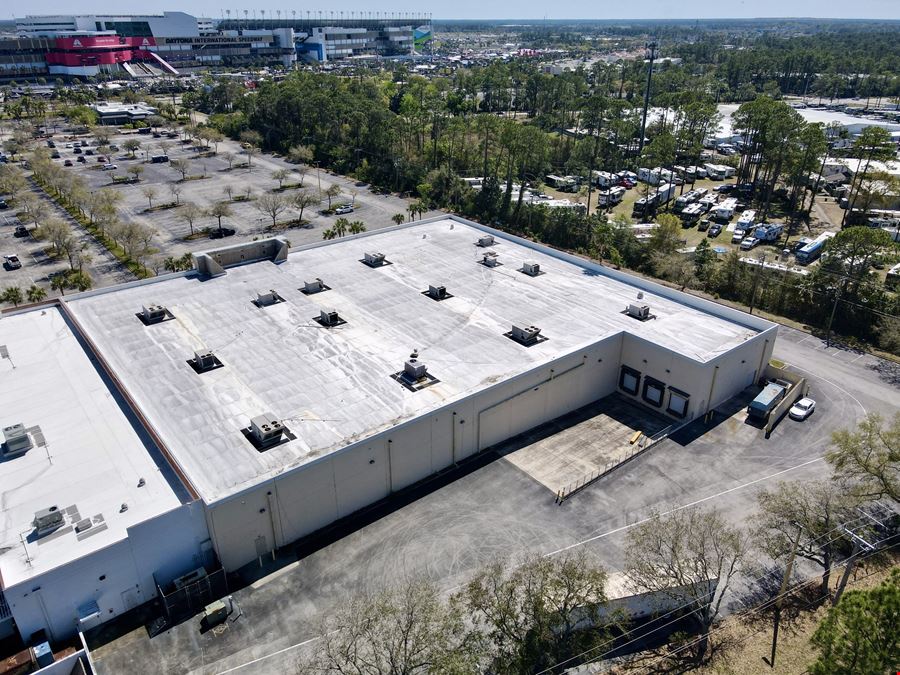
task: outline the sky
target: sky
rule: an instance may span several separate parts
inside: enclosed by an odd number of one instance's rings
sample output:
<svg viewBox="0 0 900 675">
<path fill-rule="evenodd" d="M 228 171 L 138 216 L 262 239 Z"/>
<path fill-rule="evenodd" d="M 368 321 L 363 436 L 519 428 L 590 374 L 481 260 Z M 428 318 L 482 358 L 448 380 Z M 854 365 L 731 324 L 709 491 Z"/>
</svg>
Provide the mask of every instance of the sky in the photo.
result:
<svg viewBox="0 0 900 675">
<path fill-rule="evenodd" d="M 298 17 L 311 10 L 355 12 L 364 11 L 430 12 L 435 19 L 447 18 L 594 19 L 630 19 L 796 17 L 880 19 L 900 19 L 900 0 L 642 0 L 638 2 L 600 2 L 596 0 L 569 0 L 564 3 L 551 3 L 546 0 L 492 0 L 432 0 L 428 2 L 393 1 L 334 0 L 316 5 L 296 4 L 275 0 L 269 3 L 237 3 L 226 0 L 169 0 L 163 3 L 129 0 L 32 0 L 27 3 L 6 3 L 0 15 L 8 19 L 22 14 L 103 13 L 136 14 L 166 10 L 179 10 L 198 15 L 217 17 L 222 16 L 225 9 L 240 10 L 265 8 L 267 16 L 276 16 L 276 10 L 281 10 L 284 17 L 294 9 Z"/>
</svg>

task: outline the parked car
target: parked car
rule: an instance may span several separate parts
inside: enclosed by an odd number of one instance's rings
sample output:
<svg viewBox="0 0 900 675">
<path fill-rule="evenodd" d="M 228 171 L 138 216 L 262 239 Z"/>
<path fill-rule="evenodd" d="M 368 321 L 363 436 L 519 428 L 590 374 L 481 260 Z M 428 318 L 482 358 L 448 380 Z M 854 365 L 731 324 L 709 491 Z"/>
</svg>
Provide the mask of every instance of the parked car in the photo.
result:
<svg viewBox="0 0 900 675">
<path fill-rule="evenodd" d="M 12 270 L 19 269 L 23 266 L 20 261 L 16 255 L 11 254 L 4 256 L 4 265 L 7 270 Z"/>
<path fill-rule="evenodd" d="M 28 236 L 29 232 L 26 226 L 22 224 L 16 226 L 14 233 L 14 236 L 19 238 Z"/>
<path fill-rule="evenodd" d="M 80 163 L 86 163 L 87 160 L 86 159 L 83 155 L 77 157 L 77 161 Z"/>
<path fill-rule="evenodd" d="M 91 156 L 94 155 L 94 151 L 91 149 L 89 148 L 84 151 L 85 156 L 86 155 L 87 155 Z"/>
<path fill-rule="evenodd" d="M 628 178 L 624 177 L 620 178 L 617 184 L 619 186 L 624 187 L 627 189 L 631 189 L 635 186 L 635 182 Z"/>
<path fill-rule="evenodd" d="M 55 148 L 56 146 L 55 142 L 52 140 L 48 140 L 47 143 L 47 147 L 51 148 Z"/>
<path fill-rule="evenodd" d="M 64 166 L 70 167 L 73 166 L 73 163 L 71 159 L 66 159 L 64 162 Z"/>
<path fill-rule="evenodd" d="M 77 146 L 73 148 L 73 153 L 76 154 L 82 154 L 82 151 L 80 147 Z"/>
<path fill-rule="evenodd" d="M 722 225 L 718 223 L 715 223 L 711 225 L 710 224 L 707 234 L 708 237 L 713 238 L 718 237 L 722 230 L 723 229 Z"/>
<path fill-rule="evenodd" d="M 344 215 L 348 214 L 353 213 L 354 209 L 352 206 L 347 205 L 343 205 L 336 208 L 334 212 L 337 215 Z"/>
<path fill-rule="evenodd" d="M 99 155 L 98 157 L 97 155 L 97 162 L 100 163 L 105 163 L 109 162 L 107 157 L 103 155 Z"/>
<path fill-rule="evenodd" d="M 80 146 L 83 147 L 88 147 L 89 145 L 88 141 L 84 140 L 83 139 L 80 143 Z"/>
<path fill-rule="evenodd" d="M 750 250 L 756 247 L 760 243 L 759 239 L 753 236 L 748 236 L 743 239 L 740 244 L 741 250 Z"/>
<path fill-rule="evenodd" d="M 0 199 L 0 210 L 4 210 L 9 208 L 9 206 L 5 199 Z"/>
<path fill-rule="evenodd" d="M 710 226 L 710 220 L 706 218 L 699 220 L 698 229 L 698 231 L 707 231 Z"/>
<path fill-rule="evenodd" d="M 795 403 L 790 409 L 788 414 L 793 419 L 800 421 L 804 420 L 814 412 L 816 403 L 813 399 L 804 397 Z"/>
<path fill-rule="evenodd" d="M 102 166 L 102 170 L 106 171 L 115 170 L 119 167 L 115 164 L 109 163 Z"/>
</svg>

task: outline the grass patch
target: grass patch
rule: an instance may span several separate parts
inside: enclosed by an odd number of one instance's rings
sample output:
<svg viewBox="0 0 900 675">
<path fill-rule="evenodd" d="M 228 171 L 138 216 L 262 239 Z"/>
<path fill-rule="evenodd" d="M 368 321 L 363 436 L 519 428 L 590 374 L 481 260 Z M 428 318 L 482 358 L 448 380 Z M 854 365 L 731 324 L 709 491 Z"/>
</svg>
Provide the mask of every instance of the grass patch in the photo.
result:
<svg viewBox="0 0 900 675">
<path fill-rule="evenodd" d="M 313 226 L 307 219 L 294 219 L 289 221 L 277 222 L 274 226 L 270 224 L 264 228 L 264 232 L 281 232 L 289 229 L 302 228 L 309 228 Z"/>
<path fill-rule="evenodd" d="M 164 210 L 175 208 L 180 205 L 174 202 L 169 202 L 152 207 L 144 209 L 143 213 L 151 213 Z"/>
<path fill-rule="evenodd" d="M 206 227 L 199 230 L 195 230 L 194 232 L 183 237 L 183 241 L 192 241 L 201 239 L 208 238 L 209 234 L 210 228 Z"/>
<path fill-rule="evenodd" d="M 273 193 L 278 193 L 301 188 L 303 187 L 303 183 L 292 183 L 288 184 L 284 184 L 283 186 L 274 188 L 272 190 Z"/>
<path fill-rule="evenodd" d="M 249 197 L 245 195 L 238 195 L 232 198 L 232 202 L 245 202 L 252 201 L 252 197 Z"/>
<path fill-rule="evenodd" d="M 187 176 L 176 182 L 182 183 L 185 182 L 205 179 L 210 177 L 207 175 L 194 175 L 190 176 Z"/>
</svg>

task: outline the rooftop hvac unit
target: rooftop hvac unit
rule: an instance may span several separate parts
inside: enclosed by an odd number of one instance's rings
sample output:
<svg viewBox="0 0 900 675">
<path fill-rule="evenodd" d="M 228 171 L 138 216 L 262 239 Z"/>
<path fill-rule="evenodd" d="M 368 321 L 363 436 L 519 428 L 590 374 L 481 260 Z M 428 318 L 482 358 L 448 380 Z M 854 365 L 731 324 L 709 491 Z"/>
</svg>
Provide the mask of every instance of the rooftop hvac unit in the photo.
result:
<svg viewBox="0 0 900 675">
<path fill-rule="evenodd" d="M 641 305 L 630 303 L 626 311 L 628 315 L 641 320 L 645 320 L 649 318 L 650 314 L 650 309 L 649 305 Z"/>
<path fill-rule="evenodd" d="M 323 310 L 320 311 L 319 322 L 325 326 L 336 326 L 341 323 L 341 319 L 337 311 L 331 310 Z"/>
<path fill-rule="evenodd" d="M 32 442 L 23 424 L 19 423 L 2 429 L 5 441 L 2 445 L 2 451 L 4 456 L 11 456 L 26 452 L 32 447 Z"/>
<path fill-rule="evenodd" d="M 490 252 L 483 255 L 482 263 L 486 266 L 491 267 L 498 266 L 500 263 L 499 258 L 496 253 Z"/>
<path fill-rule="evenodd" d="M 385 254 L 378 252 L 364 252 L 364 262 L 371 266 L 379 266 L 384 264 L 385 260 Z"/>
<path fill-rule="evenodd" d="M 208 628 L 213 627 L 225 621 L 229 612 L 225 604 L 222 600 L 217 600 L 205 607 L 204 616 L 203 618 Z"/>
<path fill-rule="evenodd" d="M 530 276 L 538 276 L 540 273 L 540 265 L 535 262 L 524 262 L 523 265 L 522 272 Z"/>
<path fill-rule="evenodd" d="M 166 309 L 163 305 L 152 304 L 142 307 L 142 313 L 145 323 L 150 324 L 163 321 L 166 317 Z"/>
<path fill-rule="evenodd" d="M 521 326 L 513 325 L 511 333 L 512 338 L 517 341 L 524 344 L 535 342 L 540 335 L 541 329 L 533 325 L 527 326 Z"/>
<path fill-rule="evenodd" d="M 311 294 L 321 292 L 324 288 L 324 282 L 319 278 L 317 278 L 312 281 L 306 281 L 304 284 L 304 290 L 307 294 Z"/>
<path fill-rule="evenodd" d="M 277 293 L 273 290 L 262 292 L 258 292 L 256 302 L 257 306 L 269 306 L 278 303 L 280 299 Z"/>
<path fill-rule="evenodd" d="M 416 382 L 426 377 L 427 373 L 427 366 L 416 358 L 410 357 L 404 364 L 404 376 L 408 379 Z"/>
<path fill-rule="evenodd" d="M 208 351 L 195 351 L 195 362 L 197 369 L 204 371 L 212 369 L 217 366 L 217 361 L 212 351 L 206 350 Z"/>
<path fill-rule="evenodd" d="M 431 298 L 439 300 L 447 297 L 446 287 L 442 285 L 440 286 L 429 285 L 428 294 Z"/>
<path fill-rule="evenodd" d="M 56 505 L 50 507 L 36 512 L 32 523 L 39 537 L 54 531 L 60 527 L 63 523 L 63 515 Z"/>
<path fill-rule="evenodd" d="M 265 413 L 251 419 L 251 432 L 258 442 L 262 445 L 267 445 L 279 441 L 284 431 L 284 427 L 280 421 L 271 413 Z"/>
<path fill-rule="evenodd" d="M 481 247 L 489 247 L 494 245 L 495 241 L 494 237 L 491 235 L 484 235 L 480 236 L 476 244 Z"/>
</svg>

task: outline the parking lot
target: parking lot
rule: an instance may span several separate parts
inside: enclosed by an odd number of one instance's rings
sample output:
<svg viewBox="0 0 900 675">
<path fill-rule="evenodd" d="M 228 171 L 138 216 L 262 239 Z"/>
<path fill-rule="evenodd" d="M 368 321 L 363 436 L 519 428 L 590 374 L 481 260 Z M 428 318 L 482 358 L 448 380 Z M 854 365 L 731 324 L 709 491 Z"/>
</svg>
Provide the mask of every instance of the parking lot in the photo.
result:
<svg viewBox="0 0 900 675">
<path fill-rule="evenodd" d="M 254 153 L 247 168 L 248 157 L 235 141 L 219 142 L 217 153 L 162 134 L 157 136 L 122 130 L 111 138 L 110 143 L 120 148 L 107 159 L 117 168 L 106 171 L 95 153 L 79 163 L 73 148 L 66 148 L 62 135 L 55 140 L 61 164 L 70 159 L 72 166 L 65 169 L 81 174 L 91 189 L 112 188 L 124 197 L 119 206 L 121 220 L 150 226 L 156 233 L 152 243 L 161 257 L 178 256 L 220 245 L 205 236 L 187 238 L 192 229 L 184 217 L 186 204 L 194 204 L 205 212 L 217 203 L 226 202 L 232 214 L 222 217 L 222 228 L 236 230 L 228 244 L 282 233 L 294 246 L 322 240 L 322 232 L 333 225 L 339 216 L 322 214 L 328 203 L 325 197 L 318 206 L 305 209 L 303 213 L 304 226 L 272 227 L 271 217 L 256 209 L 259 196 L 275 192 L 280 184 L 272 176 L 273 171 L 285 169 L 293 172 L 284 181 L 285 189 L 278 192 L 289 201 L 301 186 L 301 176 L 295 172 L 299 167 L 274 156 Z M 323 193 L 333 184 L 340 186 L 341 194 L 332 199 L 332 207 L 342 204 L 352 205 L 353 211 L 342 216 L 352 221 L 359 220 L 370 230 L 393 225 L 392 217 L 400 212 L 408 220 L 407 208 L 410 202 L 394 195 L 376 195 L 363 184 L 307 166 L 307 173 L 302 179 L 302 187 L 314 194 Z M 202 214 L 193 224 L 194 231 L 218 227 L 217 218 Z M 142 167 L 138 182 L 114 184 L 113 177 L 130 178 L 129 170 L 136 166 Z M 292 207 L 277 216 L 278 225 L 299 219 L 299 210 Z M 124 149 L 127 139 L 138 139 L 142 144 L 133 155 Z M 169 162 L 153 163 L 153 155 L 167 155 Z M 187 162 L 185 174 L 172 165 Z M 154 192 L 148 200 L 148 188 Z"/>
</svg>

